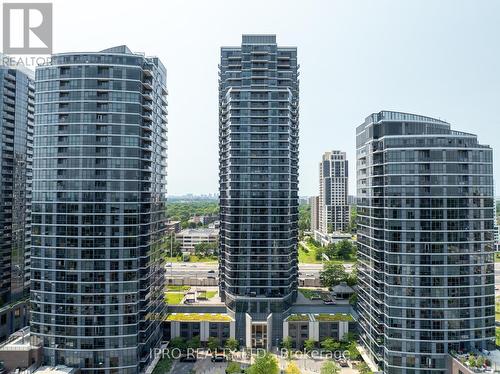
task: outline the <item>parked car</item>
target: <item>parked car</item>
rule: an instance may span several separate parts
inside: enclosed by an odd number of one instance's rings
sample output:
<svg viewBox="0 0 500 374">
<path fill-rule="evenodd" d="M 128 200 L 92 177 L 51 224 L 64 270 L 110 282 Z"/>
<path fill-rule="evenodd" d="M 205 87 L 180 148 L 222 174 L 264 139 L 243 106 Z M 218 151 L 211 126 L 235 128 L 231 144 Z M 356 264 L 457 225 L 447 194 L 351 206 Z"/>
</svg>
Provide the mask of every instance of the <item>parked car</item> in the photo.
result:
<svg viewBox="0 0 500 374">
<path fill-rule="evenodd" d="M 222 355 L 213 355 L 211 359 L 212 362 L 224 362 L 226 361 L 226 357 Z"/>
<path fill-rule="evenodd" d="M 325 299 L 324 302 L 324 304 L 328 305 L 332 305 L 336 304 L 336 301 L 331 299 Z"/>
<path fill-rule="evenodd" d="M 180 362 L 195 362 L 197 361 L 197 357 L 193 354 L 182 354 L 179 359 Z"/>
</svg>

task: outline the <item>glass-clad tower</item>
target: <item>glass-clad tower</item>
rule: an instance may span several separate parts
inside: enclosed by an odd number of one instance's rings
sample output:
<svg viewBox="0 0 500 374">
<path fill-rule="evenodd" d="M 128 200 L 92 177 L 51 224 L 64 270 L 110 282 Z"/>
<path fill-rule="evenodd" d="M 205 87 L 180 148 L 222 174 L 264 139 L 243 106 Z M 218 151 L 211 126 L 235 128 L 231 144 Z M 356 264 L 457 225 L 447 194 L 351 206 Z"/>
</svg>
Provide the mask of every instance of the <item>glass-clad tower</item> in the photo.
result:
<svg viewBox="0 0 500 374">
<path fill-rule="evenodd" d="M 221 296 L 231 311 L 235 312 L 237 338 L 245 341 L 247 346 L 262 347 L 273 345 L 282 337 L 280 317 L 295 299 L 297 290 L 298 154 L 298 111 L 299 91 L 297 53 L 296 47 L 278 47 L 275 35 L 243 35 L 241 47 L 222 47 L 219 77 L 219 109 L 220 225 L 220 286 Z"/>
<path fill-rule="evenodd" d="M 0 110 L 1 116 L 0 161 L 1 165 L 0 176 L 0 342 L 16 330 L 27 325 L 27 302 L 29 295 L 30 236 L 31 232 L 31 203 L 34 109 L 34 86 L 33 73 L 23 69 L 15 69 L 0 65 Z"/>
<path fill-rule="evenodd" d="M 160 319 L 165 307 L 163 302 L 164 268 L 160 247 L 165 232 L 166 126 L 166 70 L 158 58 L 131 52 L 125 45 L 93 53 L 66 53 L 54 55 L 50 64 L 36 69 L 36 106 L 34 155 L 31 316 L 31 332 L 44 346 L 45 363 L 80 367 L 84 373 L 140 373 L 150 361 L 150 349 L 159 346 L 161 338 Z"/>
<path fill-rule="evenodd" d="M 448 352 L 488 349 L 495 335 L 494 326 L 493 199 L 492 153 L 491 147 L 479 144 L 476 135 L 452 130 L 449 124 L 440 120 L 412 114 L 383 111 L 371 115 L 357 129 L 357 164 L 359 295 L 360 329 L 362 341 L 387 374 L 411 373 L 446 373 L 446 356 Z"/>
</svg>

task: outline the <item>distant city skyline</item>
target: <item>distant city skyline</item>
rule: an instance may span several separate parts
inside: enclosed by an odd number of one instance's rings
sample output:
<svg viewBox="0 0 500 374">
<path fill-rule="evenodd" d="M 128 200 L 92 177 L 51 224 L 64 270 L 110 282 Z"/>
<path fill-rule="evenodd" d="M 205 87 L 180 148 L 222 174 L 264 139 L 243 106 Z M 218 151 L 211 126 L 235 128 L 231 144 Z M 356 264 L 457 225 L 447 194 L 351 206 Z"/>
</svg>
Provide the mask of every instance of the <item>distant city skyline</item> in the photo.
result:
<svg viewBox="0 0 500 374">
<path fill-rule="evenodd" d="M 499 117 L 495 115 L 500 98 L 500 70 L 497 65 L 500 55 L 497 39 L 500 29 L 500 2 L 490 1 L 472 2 L 450 0 L 409 2 L 393 1 L 289 1 L 287 8 L 286 22 L 277 22 L 276 14 L 282 14 L 282 3 L 256 0 L 252 4 L 228 2 L 177 1 L 157 2 L 146 19 L 128 11 L 134 3 L 124 1 L 118 9 L 113 2 L 70 2 L 55 0 L 54 5 L 54 52 L 93 51 L 125 43 L 134 51 L 145 51 L 160 57 L 168 68 L 169 94 L 168 195 L 215 193 L 218 188 L 218 141 L 217 68 L 221 46 L 238 44 L 243 33 L 275 33 L 282 44 L 297 46 L 301 64 L 301 113 L 299 181 L 299 196 L 317 195 L 317 161 L 326 150 L 337 149 L 345 151 L 350 162 L 350 191 L 355 191 L 355 129 L 367 113 L 391 110 L 413 113 L 421 113 L 448 121 L 458 130 L 474 132 L 480 142 L 490 144 L 494 151 L 494 161 L 497 179 L 500 161 Z M 109 24 L 109 31 L 104 36 L 101 29 L 88 27 L 89 18 L 96 24 Z M 139 30 L 149 30 L 147 39 Z M 496 195 L 500 196 L 500 188 L 496 182 Z M 64 30 L 86 30 L 69 33 Z M 110 22 L 109 14 L 117 15 Z M 79 14 L 69 18 L 65 14 Z"/>
</svg>

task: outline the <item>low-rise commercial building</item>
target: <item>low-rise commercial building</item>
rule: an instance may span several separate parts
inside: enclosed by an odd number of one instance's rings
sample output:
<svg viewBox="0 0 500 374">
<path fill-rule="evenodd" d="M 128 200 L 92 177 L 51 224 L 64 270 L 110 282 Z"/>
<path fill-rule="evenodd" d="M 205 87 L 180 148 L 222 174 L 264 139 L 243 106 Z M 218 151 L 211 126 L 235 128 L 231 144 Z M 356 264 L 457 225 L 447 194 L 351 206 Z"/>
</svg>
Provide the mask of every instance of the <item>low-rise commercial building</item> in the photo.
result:
<svg viewBox="0 0 500 374">
<path fill-rule="evenodd" d="M 216 243 L 218 239 L 219 231 L 218 229 L 213 229 L 204 228 L 200 229 L 186 229 L 182 231 L 176 235 L 176 239 L 181 243 L 181 250 L 184 252 L 188 252 L 193 253 L 196 245 L 204 242 L 211 243 Z"/>
<path fill-rule="evenodd" d="M 318 230 L 317 230 L 313 232 L 314 239 L 318 242 L 323 246 L 328 246 L 329 244 L 336 243 L 343 240 L 351 240 L 352 236 L 348 233 L 337 232 L 329 233 L 325 233 Z"/>
<path fill-rule="evenodd" d="M 4 369 L 7 373 L 16 372 L 21 372 L 24 370 L 30 370 L 27 372 L 32 372 L 42 363 L 42 346 L 34 344 L 30 341 L 30 337 L 29 328 L 27 327 L 10 335 L 6 341 L 0 345 L 0 373 Z"/>
</svg>

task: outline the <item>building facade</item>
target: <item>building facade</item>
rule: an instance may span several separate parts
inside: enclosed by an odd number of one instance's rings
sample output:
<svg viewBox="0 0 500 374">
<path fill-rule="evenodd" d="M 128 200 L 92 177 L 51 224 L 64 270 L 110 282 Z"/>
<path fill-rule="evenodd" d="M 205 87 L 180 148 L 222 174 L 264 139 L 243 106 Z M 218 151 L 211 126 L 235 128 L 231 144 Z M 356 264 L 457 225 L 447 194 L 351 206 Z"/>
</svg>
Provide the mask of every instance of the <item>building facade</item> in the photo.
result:
<svg viewBox="0 0 500 374">
<path fill-rule="evenodd" d="M 313 234 L 315 230 L 319 230 L 319 196 L 313 196 L 309 198 L 310 212 L 311 212 L 310 221 L 310 229 Z"/>
<path fill-rule="evenodd" d="M 0 182 L 0 342 L 4 340 L 15 331 L 27 325 L 27 302 L 29 295 L 31 211 L 32 166 L 33 150 L 34 104 L 34 85 L 33 74 L 28 71 L 0 66 L 0 105 L 1 121 L 0 159 L 1 163 Z"/>
<path fill-rule="evenodd" d="M 132 53 L 125 45 L 93 53 L 68 53 L 54 55 L 50 64 L 36 69 L 36 102 L 32 232 L 31 332 L 35 339 L 43 343 L 45 364 L 80 367 L 83 373 L 141 373 L 151 360 L 149 349 L 159 347 L 161 340 L 161 317 L 164 312 L 164 264 L 160 245 L 165 234 L 166 162 L 166 70 L 158 58 Z"/>
<path fill-rule="evenodd" d="M 297 53 L 296 47 L 278 47 L 275 35 L 243 35 L 241 47 L 222 47 L 219 77 L 219 132 L 220 224 L 220 294 L 230 310 L 235 314 L 236 332 L 237 338 L 248 346 L 269 347 L 276 344 L 282 337 L 282 315 L 296 298 L 297 292 L 298 181 L 298 129 L 299 91 Z"/>
<path fill-rule="evenodd" d="M 348 163 L 345 152 L 337 151 L 331 151 L 323 154 L 319 167 L 319 230 L 326 235 L 335 232 L 347 231 L 349 224 L 349 207 L 347 199 L 348 195 Z"/>
<path fill-rule="evenodd" d="M 492 149 L 479 143 L 476 136 L 451 129 L 449 124 L 440 120 L 412 114 L 383 111 L 371 115 L 357 129 L 358 258 L 359 289 L 358 302 L 361 340 L 386 374 L 413 373 L 446 373 L 447 355 L 450 351 L 463 352 L 487 349 L 494 343 L 495 327 L 493 240 L 493 196 Z"/>
<path fill-rule="evenodd" d="M 357 330 L 357 324 L 351 314 L 345 313 L 300 313 L 302 314 L 293 313 L 286 317 L 283 322 L 283 333 L 285 337 L 290 337 L 294 348 L 299 349 L 303 349 L 305 340 L 312 340 L 318 343 L 328 338 L 332 338 L 338 341 L 344 341 L 349 333 L 354 334 Z"/>
</svg>

